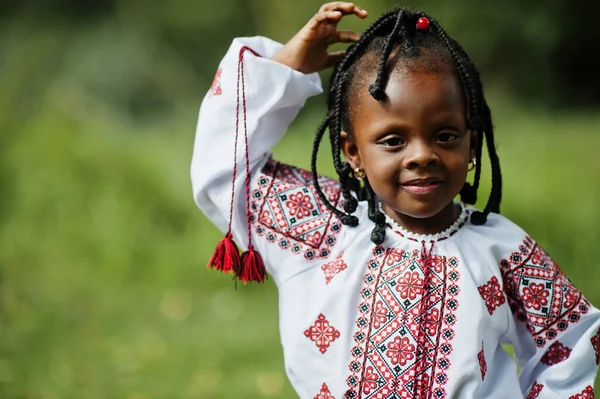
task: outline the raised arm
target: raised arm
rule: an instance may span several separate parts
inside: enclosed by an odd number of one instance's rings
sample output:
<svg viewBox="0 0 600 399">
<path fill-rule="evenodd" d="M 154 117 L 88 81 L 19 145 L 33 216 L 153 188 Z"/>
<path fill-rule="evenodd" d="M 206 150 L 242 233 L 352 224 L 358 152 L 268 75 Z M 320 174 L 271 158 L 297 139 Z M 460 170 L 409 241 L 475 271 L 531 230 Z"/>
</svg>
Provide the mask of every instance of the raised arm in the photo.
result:
<svg viewBox="0 0 600 399">
<path fill-rule="evenodd" d="M 317 72 L 332 65 L 344 52 L 330 53 L 326 50 L 332 43 L 357 41 L 359 37 L 357 33 L 337 30 L 337 24 L 343 16 L 352 14 L 362 18 L 368 16 L 365 11 L 351 3 L 336 2 L 325 4 L 295 36 L 284 46 L 262 37 L 235 39 L 220 65 L 212 87 L 201 105 L 191 168 L 191 173 L 194 198 L 199 207 L 220 230 L 227 232 L 231 210 L 233 214 L 232 227 L 233 236 L 241 247 L 247 246 L 246 228 L 247 224 L 244 181 L 247 154 L 252 175 L 256 174 L 269 157 L 271 148 L 277 143 L 299 111 L 308 97 L 322 92 Z M 237 143 L 235 196 L 231 207 L 232 185 L 236 124 L 239 131 Z M 243 63 L 245 98 L 238 96 L 239 63 Z M 243 127 L 247 127 L 249 151 L 246 155 Z M 244 47 L 250 49 L 241 54 Z"/>
</svg>

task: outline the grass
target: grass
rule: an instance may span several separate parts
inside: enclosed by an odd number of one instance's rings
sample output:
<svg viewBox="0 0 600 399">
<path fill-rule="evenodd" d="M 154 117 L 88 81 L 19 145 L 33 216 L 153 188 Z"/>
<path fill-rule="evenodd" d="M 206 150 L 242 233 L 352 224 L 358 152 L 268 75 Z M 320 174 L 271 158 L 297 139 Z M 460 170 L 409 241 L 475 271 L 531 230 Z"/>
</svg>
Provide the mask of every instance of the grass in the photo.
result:
<svg viewBox="0 0 600 399">
<path fill-rule="evenodd" d="M 32 116 L 19 132 L 0 137 L 0 385 L 0 398 L 114 398 L 137 399 L 162 398 L 290 398 L 295 396 L 285 376 L 277 326 L 277 293 L 271 281 L 264 286 L 245 286 L 236 291 L 228 278 L 205 269 L 205 264 L 220 235 L 196 209 L 191 196 L 188 171 L 192 145 L 195 110 L 183 110 L 180 115 L 155 126 L 137 127 L 120 119 L 91 118 L 92 124 L 56 105 L 48 105 Z M 600 118 L 592 115 L 552 115 L 499 110 L 498 139 L 505 184 L 503 213 L 524 227 L 529 233 L 541 242 L 593 304 L 599 305 L 600 257 L 598 213 L 600 190 L 595 173 L 600 169 L 600 136 L 595 134 Z M 275 149 L 277 158 L 306 168 L 311 140 L 304 132 L 314 131 L 315 115 L 307 114 Z M 320 162 L 324 173 L 333 172 L 326 158 Z"/>
</svg>

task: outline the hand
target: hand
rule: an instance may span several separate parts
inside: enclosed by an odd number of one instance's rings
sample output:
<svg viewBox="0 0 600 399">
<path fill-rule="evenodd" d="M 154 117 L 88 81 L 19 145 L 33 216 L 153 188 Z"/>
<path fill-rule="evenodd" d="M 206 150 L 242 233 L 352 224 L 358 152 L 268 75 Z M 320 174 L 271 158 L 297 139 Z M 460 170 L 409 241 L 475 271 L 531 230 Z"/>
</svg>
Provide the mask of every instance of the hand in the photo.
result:
<svg viewBox="0 0 600 399">
<path fill-rule="evenodd" d="M 355 15 L 362 19 L 367 18 L 368 12 L 352 3 L 342 2 L 331 2 L 323 5 L 320 9 L 294 37 L 271 58 L 274 60 L 306 74 L 320 71 L 334 65 L 336 61 L 345 55 L 343 50 L 333 53 L 328 52 L 329 45 L 336 43 L 349 43 L 358 41 L 360 36 L 357 32 L 337 30 L 337 25 L 344 15 Z"/>
</svg>

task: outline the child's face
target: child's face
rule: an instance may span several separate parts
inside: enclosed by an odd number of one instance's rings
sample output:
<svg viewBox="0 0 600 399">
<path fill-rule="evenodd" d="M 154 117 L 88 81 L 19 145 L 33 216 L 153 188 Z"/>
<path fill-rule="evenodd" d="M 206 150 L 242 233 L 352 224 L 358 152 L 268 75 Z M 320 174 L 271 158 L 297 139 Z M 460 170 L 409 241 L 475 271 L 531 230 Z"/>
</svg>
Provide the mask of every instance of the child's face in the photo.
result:
<svg viewBox="0 0 600 399">
<path fill-rule="evenodd" d="M 387 213 L 398 213 L 415 218 L 429 218 L 448 208 L 465 183 L 469 160 L 474 156 L 476 145 L 476 132 L 468 130 L 466 124 L 466 111 L 464 94 L 457 78 L 452 73 L 397 70 L 390 75 L 385 91 L 388 98 L 383 102 L 375 101 L 365 88 L 358 90 L 358 94 L 350 100 L 356 102 L 350 117 L 353 135 L 343 134 L 343 150 L 352 167 L 364 169 L 373 190 L 381 200 Z M 372 76 L 366 79 L 371 82 L 375 80 L 375 70 Z"/>
</svg>

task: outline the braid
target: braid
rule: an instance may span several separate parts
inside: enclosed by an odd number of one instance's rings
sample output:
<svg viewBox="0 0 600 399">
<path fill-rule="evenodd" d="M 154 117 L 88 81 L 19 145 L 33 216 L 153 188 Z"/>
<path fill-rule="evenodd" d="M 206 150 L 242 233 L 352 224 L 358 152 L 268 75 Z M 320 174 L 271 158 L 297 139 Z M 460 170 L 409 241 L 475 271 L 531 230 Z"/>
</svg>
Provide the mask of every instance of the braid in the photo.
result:
<svg viewBox="0 0 600 399">
<path fill-rule="evenodd" d="M 468 105 L 468 117 L 469 127 L 479 130 L 479 123 L 478 100 L 472 79 L 465 66 L 462 58 L 455 49 L 453 44 L 448 37 L 444 30 L 437 21 L 431 19 L 430 22 L 432 27 L 444 44 L 450 53 L 453 62 L 458 72 L 460 81 L 466 93 Z"/>
<path fill-rule="evenodd" d="M 319 177 L 317 171 L 317 158 L 319 146 L 323 136 L 331 120 L 331 116 L 328 114 L 319 127 L 313 143 L 313 148 L 311 158 L 311 168 L 313 180 L 313 184 L 321 201 L 322 201 L 324 205 L 338 217 L 343 224 L 353 226 L 358 226 L 358 219 L 354 216 L 343 213 L 330 203 L 327 197 L 323 192 L 318 181 Z"/>
<path fill-rule="evenodd" d="M 398 35 L 404 15 L 404 11 L 400 10 L 397 14 L 394 27 L 391 33 L 387 39 L 379 61 L 378 71 L 376 81 L 369 87 L 369 91 L 373 98 L 379 101 L 383 100 L 385 96 L 383 85 L 385 72 L 385 68 L 386 64 L 394 46 L 394 41 Z"/>
<path fill-rule="evenodd" d="M 376 196 L 369 184 L 368 179 L 364 179 L 367 196 L 368 206 L 368 215 L 369 219 L 375 223 L 375 225 L 371 233 L 371 240 L 374 244 L 378 245 L 382 244 L 385 238 L 386 234 L 386 221 L 385 214 L 379 209 Z"/>
<path fill-rule="evenodd" d="M 357 209 L 358 201 L 352 195 L 348 182 L 351 169 L 347 163 L 342 163 L 340 155 L 341 153 L 340 143 L 341 129 L 341 106 L 346 80 L 346 76 L 343 72 L 339 77 L 336 87 L 334 104 L 333 117 L 330 128 L 330 135 L 331 145 L 335 169 L 338 174 L 344 200 L 343 207 L 346 213 L 352 213 Z"/>
</svg>

